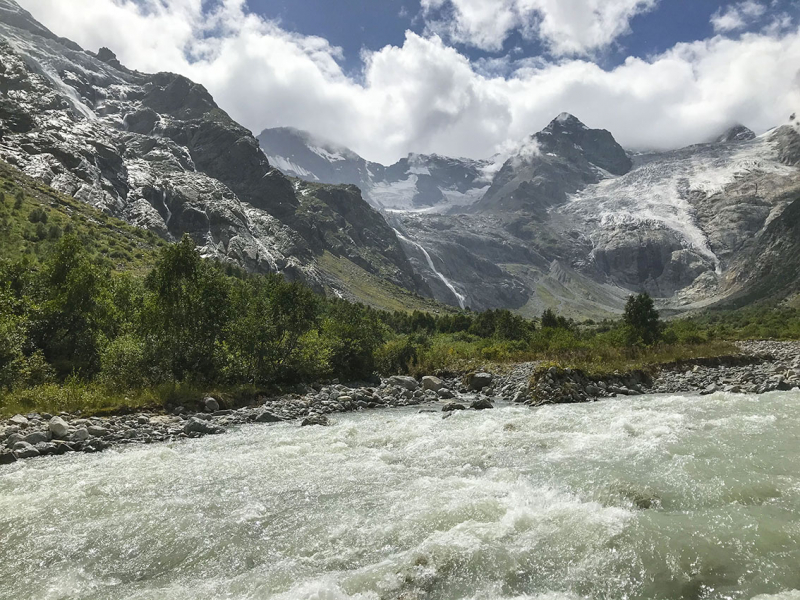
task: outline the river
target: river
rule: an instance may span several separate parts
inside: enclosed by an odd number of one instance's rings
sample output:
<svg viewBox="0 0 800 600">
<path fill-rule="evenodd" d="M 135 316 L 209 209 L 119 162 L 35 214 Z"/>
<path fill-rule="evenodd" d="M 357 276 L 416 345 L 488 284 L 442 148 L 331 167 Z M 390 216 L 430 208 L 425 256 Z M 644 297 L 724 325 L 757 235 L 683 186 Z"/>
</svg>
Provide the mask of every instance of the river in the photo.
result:
<svg viewBox="0 0 800 600">
<path fill-rule="evenodd" d="M 248 425 L 225 435 L 83 455 L 31 459 L 0 469 L 0 599 L 81 599 L 191 600 L 212 599 L 336 600 L 523 600 L 728 598 L 798 600 L 800 585 L 800 393 L 777 392 L 763 395 L 649 396 L 532 409 L 506 406 L 480 412 L 463 411 L 443 421 L 440 414 L 404 409 L 336 415 L 330 427 Z"/>
</svg>

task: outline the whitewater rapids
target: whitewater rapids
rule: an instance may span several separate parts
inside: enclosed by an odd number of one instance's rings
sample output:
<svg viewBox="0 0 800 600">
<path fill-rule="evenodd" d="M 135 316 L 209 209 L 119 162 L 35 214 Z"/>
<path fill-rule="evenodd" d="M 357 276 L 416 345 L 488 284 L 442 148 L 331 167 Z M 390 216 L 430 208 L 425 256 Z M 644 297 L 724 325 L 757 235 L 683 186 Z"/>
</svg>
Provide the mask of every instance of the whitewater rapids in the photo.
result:
<svg viewBox="0 0 800 600">
<path fill-rule="evenodd" d="M 649 396 L 532 409 L 506 406 L 480 412 L 462 411 L 443 421 L 440 413 L 417 413 L 417 409 L 376 411 L 335 416 L 331 427 L 247 426 L 226 435 L 85 455 L 33 459 L 0 468 L 0 599 L 98 599 L 451 600 L 662 599 L 694 598 L 799 600 L 800 583 L 800 392 L 778 392 L 763 395 Z"/>
</svg>

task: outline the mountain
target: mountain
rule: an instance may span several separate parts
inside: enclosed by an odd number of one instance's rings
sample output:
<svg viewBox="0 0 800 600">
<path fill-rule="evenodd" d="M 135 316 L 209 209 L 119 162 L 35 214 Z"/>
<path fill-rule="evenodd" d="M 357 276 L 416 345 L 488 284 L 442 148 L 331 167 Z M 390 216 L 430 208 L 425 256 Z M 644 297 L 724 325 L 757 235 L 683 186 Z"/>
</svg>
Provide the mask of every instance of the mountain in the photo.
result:
<svg viewBox="0 0 800 600">
<path fill-rule="evenodd" d="M 665 310 L 682 311 L 739 298 L 764 297 L 772 289 L 777 265 L 786 265 L 779 279 L 796 280 L 797 265 L 790 251 L 786 257 L 782 249 L 793 247 L 793 203 L 800 195 L 800 136 L 796 119 L 759 137 L 742 125 L 733 126 L 712 142 L 666 152 L 627 153 L 608 131 L 589 128 L 574 116 L 564 112 L 528 139 L 494 173 L 483 195 L 473 203 L 441 211 L 397 210 L 385 214 L 414 266 L 440 301 L 478 309 L 509 307 L 531 317 L 550 307 L 576 317 L 604 318 L 619 314 L 629 293 L 647 290 Z M 395 206 L 413 206 L 414 189 L 408 189 Z M 324 179 L 322 172 L 307 174 Z"/>
<path fill-rule="evenodd" d="M 237 263 L 253 271 L 280 272 L 341 296 L 360 298 L 367 286 L 376 305 L 419 304 L 416 294 L 431 295 L 427 285 L 414 271 L 391 227 L 362 197 L 357 187 L 311 183 L 289 177 L 271 165 L 252 134 L 221 110 L 204 87 L 172 73 L 145 74 L 126 69 L 107 48 L 95 54 L 51 33 L 11 0 L 0 0 L 0 159 L 62 192 L 171 241 L 189 233 L 206 256 Z"/>
<path fill-rule="evenodd" d="M 357 185 L 371 205 L 379 209 L 443 212 L 471 205 L 485 194 L 490 182 L 492 161 L 442 157 L 438 155 L 412 154 L 389 166 L 365 160 L 348 148 L 318 138 L 307 132 L 291 128 L 265 129 L 258 137 L 262 149 L 270 162 L 288 174 L 306 181 Z"/>
<path fill-rule="evenodd" d="M 508 159 L 497 173 L 483 198 L 471 208 L 473 212 L 526 210 L 531 211 L 542 210 L 565 201 L 568 195 L 574 193 L 590 184 L 595 184 L 608 176 L 623 175 L 631 169 L 632 163 L 625 151 L 607 130 L 590 129 L 570 113 L 562 113 L 543 130 L 530 137 L 522 146 L 516 154 Z"/>
</svg>

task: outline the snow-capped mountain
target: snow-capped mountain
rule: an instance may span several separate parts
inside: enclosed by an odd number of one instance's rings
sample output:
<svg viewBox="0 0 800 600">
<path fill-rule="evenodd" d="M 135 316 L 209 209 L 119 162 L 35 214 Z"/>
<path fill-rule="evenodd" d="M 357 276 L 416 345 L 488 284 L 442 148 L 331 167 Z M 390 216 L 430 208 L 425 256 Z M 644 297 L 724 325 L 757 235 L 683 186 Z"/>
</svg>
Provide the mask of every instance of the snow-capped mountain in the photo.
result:
<svg viewBox="0 0 800 600">
<path fill-rule="evenodd" d="M 757 250 L 767 244 L 774 259 L 782 232 L 794 230 L 782 221 L 786 208 L 800 196 L 800 138 L 796 125 L 779 127 L 758 137 L 739 125 L 724 133 L 717 141 L 668 152 L 637 154 L 625 153 L 609 132 L 589 129 L 571 115 L 563 114 L 534 136 L 498 170 L 486 195 L 462 215 L 447 216 L 404 214 L 391 221 L 413 263 L 440 299 L 455 303 L 460 297 L 435 281 L 441 273 L 472 308 L 510 306 L 532 316 L 549 306 L 577 316 L 609 316 L 619 311 L 630 292 L 648 291 L 666 308 L 678 310 L 703 306 L 742 294 L 745 289 L 758 285 L 766 270 Z M 437 273 L 425 268 L 417 246 L 433 259 Z M 791 254 L 781 260 L 796 269 L 800 261 Z M 797 274 L 786 279 L 787 284 L 797 281 Z M 770 243 L 762 241 L 769 231 Z"/>
<path fill-rule="evenodd" d="M 779 221 L 786 207 L 800 194 L 800 140 L 796 121 L 758 137 L 743 125 L 735 125 L 710 142 L 668 152 L 627 153 L 608 131 L 589 128 L 574 116 L 563 112 L 541 131 L 529 137 L 500 165 L 493 161 L 472 161 L 414 154 L 390 167 L 369 163 L 348 150 L 293 130 L 269 130 L 259 138 L 270 160 L 309 180 L 356 183 L 377 207 L 392 209 L 384 212 L 415 269 L 440 301 L 480 309 L 510 306 L 532 316 L 549 306 L 577 316 L 609 316 L 619 312 L 630 292 L 649 291 L 664 307 L 679 310 L 706 305 L 740 294 L 763 276 L 764 263 L 754 259 L 755 248 L 780 246 L 776 239 L 792 227 Z M 760 243 L 769 228 L 771 241 Z"/>
<path fill-rule="evenodd" d="M 274 128 L 265 130 L 257 137 L 262 149 L 271 163 L 289 175 L 313 182 L 352 184 L 360 188 L 365 198 L 377 209 L 434 212 L 445 212 L 471 205 L 483 196 L 490 184 L 493 162 L 413 153 L 390 166 L 368 161 L 347 148 L 318 138 L 307 132 L 291 128 Z"/>
</svg>

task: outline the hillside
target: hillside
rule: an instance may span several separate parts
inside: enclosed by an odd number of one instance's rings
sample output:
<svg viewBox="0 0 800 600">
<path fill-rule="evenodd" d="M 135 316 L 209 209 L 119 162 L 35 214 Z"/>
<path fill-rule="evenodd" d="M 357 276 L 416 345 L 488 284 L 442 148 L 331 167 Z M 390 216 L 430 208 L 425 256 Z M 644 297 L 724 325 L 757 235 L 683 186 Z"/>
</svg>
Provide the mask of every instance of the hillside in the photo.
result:
<svg viewBox="0 0 800 600">
<path fill-rule="evenodd" d="M 339 275 L 343 270 L 327 271 L 322 257 L 332 255 L 364 270 L 368 276 L 415 294 L 431 295 L 425 283 L 415 274 L 391 228 L 351 186 L 314 185 L 288 177 L 269 163 L 252 134 L 221 110 L 204 87 L 172 73 L 144 74 L 124 68 L 108 48 L 94 54 L 48 31 L 11 0 L 0 0 L 0 158 L 57 190 L 171 242 L 188 233 L 201 248 L 204 256 L 263 273 L 280 273 L 290 279 L 303 281 L 319 291 L 332 290 L 345 297 L 356 297 Z M 383 303 L 382 295 L 373 295 L 372 302 Z M 396 298 L 385 298 L 393 306 Z"/>
</svg>

